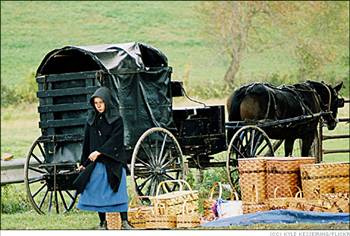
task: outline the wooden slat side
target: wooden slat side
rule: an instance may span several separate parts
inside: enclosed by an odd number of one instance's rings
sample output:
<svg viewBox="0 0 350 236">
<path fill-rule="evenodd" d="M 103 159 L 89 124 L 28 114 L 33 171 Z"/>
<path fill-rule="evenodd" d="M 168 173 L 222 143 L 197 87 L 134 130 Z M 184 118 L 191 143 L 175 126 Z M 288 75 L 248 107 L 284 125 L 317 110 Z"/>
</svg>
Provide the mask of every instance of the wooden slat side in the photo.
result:
<svg viewBox="0 0 350 236">
<path fill-rule="evenodd" d="M 54 120 L 43 121 L 39 122 L 39 127 L 42 128 L 48 128 L 65 127 L 76 126 L 80 125 L 84 125 L 86 122 L 86 118 L 82 118 L 76 119 L 76 118 L 74 119 Z"/>
</svg>

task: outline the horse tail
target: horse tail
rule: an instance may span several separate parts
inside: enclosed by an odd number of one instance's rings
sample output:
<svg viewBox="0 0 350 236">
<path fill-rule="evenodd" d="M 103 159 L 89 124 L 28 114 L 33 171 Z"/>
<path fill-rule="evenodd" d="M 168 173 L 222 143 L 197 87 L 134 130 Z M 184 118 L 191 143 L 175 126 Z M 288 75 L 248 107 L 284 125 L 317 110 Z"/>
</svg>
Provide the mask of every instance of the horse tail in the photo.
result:
<svg viewBox="0 0 350 236">
<path fill-rule="evenodd" d="M 228 98 L 227 102 L 227 106 L 228 116 L 229 121 L 239 121 L 241 120 L 240 111 L 240 106 L 241 102 L 245 95 L 248 86 L 243 86 L 238 89 L 234 91 L 232 95 Z"/>
</svg>

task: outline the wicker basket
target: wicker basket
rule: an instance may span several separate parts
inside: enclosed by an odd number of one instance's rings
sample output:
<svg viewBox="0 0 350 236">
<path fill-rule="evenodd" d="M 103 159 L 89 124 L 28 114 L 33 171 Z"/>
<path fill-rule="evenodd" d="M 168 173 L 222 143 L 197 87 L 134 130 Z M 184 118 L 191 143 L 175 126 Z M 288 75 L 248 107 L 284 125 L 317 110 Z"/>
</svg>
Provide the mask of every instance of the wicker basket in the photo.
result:
<svg viewBox="0 0 350 236">
<path fill-rule="evenodd" d="M 243 201 L 242 207 L 243 213 L 243 214 L 259 212 L 264 211 L 268 211 L 269 209 L 269 205 L 267 200 L 265 199 L 262 203 L 259 197 L 259 193 L 258 189 L 254 188 L 256 187 L 254 185 L 253 188 L 252 192 L 255 192 L 255 196 L 249 201 Z"/>
<path fill-rule="evenodd" d="M 106 214 L 107 228 L 110 230 L 116 230 L 121 229 L 121 220 L 120 213 L 118 212 L 109 212 L 107 213 Z"/>
<path fill-rule="evenodd" d="M 131 225 L 135 228 L 138 229 L 142 229 L 146 228 L 146 221 L 148 216 L 154 212 L 153 206 L 146 206 L 142 204 L 141 200 L 144 199 L 150 199 L 153 197 L 147 196 L 136 196 L 134 197 L 133 197 L 130 203 L 130 207 L 128 213 L 128 220 L 130 224 Z"/>
<path fill-rule="evenodd" d="M 330 201 L 323 199 L 310 199 L 300 198 L 296 198 L 294 202 L 291 202 L 289 207 L 288 208 L 288 209 L 295 210 L 309 211 L 324 212 L 332 212 L 332 205 Z"/>
<path fill-rule="evenodd" d="M 297 199 L 298 201 L 298 195 L 299 197 L 301 193 L 301 189 L 297 187 L 298 189 L 298 191 L 294 198 L 294 196 L 292 190 L 289 190 L 289 195 L 286 197 L 277 197 L 277 190 L 281 189 L 279 186 L 275 188 L 274 193 L 274 197 L 268 199 L 269 204 L 269 208 L 270 210 L 283 209 L 289 209 L 290 205 L 292 205 Z"/>
<path fill-rule="evenodd" d="M 340 192 L 349 192 L 350 163 L 321 163 L 323 164 L 303 165 L 301 167 L 302 188 L 304 193 L 305 198 L 309 199 L 313 199 L 317 198 L 319 194 L 333 193 Z"/>
<path fill-rule="evenodd" d="M 298 187 L 301 187 L 300 169 L 300 165 L 307 164 L 315 164 L 315 158 L 305 157 L 307 158 L 297 157 L 299 158 L 286 157 L 280 158 L 282 157 L 275 157 L 273 158 L 266 158 L 266 172 L 267 170 L 266 179 L 267 186 L 266 190 L 268 198 L 277 198 L 274 195 L 275 189 L 278 188 L 278 197 L 283 197 L 290 196 L 290 190 L 293 197 L 298 191 Z"/>
<path fill-rule="evenodd" d="M 350 206 L 349 193 L 343 193 L 339 192 L 341 193 L 331 193 L 319 195 L 321 199 L 326 199 L 331 202 L 332 208 L 331 206 L 330 212 L 344 212 L 349 213 L 350 211 Z"/>
<path fill-rule="evenodd" d="M 198 212 L 190 211 L 192 210 L 188 209 L 187 204 L 188 203 L 184 202 L 183 207 L 182 214 L 176 216 L 177 220 L 176 227 L 179 228 L 192 228 L 196 227 L 200 225 L 200 216 Z"/>
<path fill-rule="evenodd" d="M 265 158 L 247 158 L 245 159 L 238 159 L 239 170 L 240 180 L 240 184 L 243 204 L 250 201 L 258 196 L 258 198 L 253 202 L 258 203 L 264 203 L 266 199 L 266 162 Z M 258 194 L 255 194 L 257 190 Z"/>
<path fill-rule="evenodd" d="M 312 199 L 308 199 L 300 197 L 295 197 L 294 201 L 291 201 L 289 206 L 288 209 L 293 210 L 311 211 L 322 212 L 341 213 L 345 212 L 349 212 L 350 205 L 349 198 L 349 193 L 329 193 L 327 194 L 322 194 L 317 196 L 317 198 Z M 302 196 L 302 194 L 299 195 Z"/>
<path fill-rule="evenodd" d="M 212 187 L 209 194 L 209 198 L 204 200 L 203 203 L 203 211 L 204 209 L 203 216 L 203 221 L 211 221 L 217 218 L 217 217 L 221 217 L 219 215 L 215 215 L 212 208 L 214 207 L 217 201 L 217 200 L 213 198 L 216 189 L 218 186 L 218 195 L 217 199 L 222 199 L 222 197 L 223 187 L 224 187 L 230 191 L 230 199 L 231 201 L 235 200 L 238 201 L 239 199 L 238 194 L 235 192 L 233 190 L 230 185 L 224 185 L 220 182 L 215 182 Z M 240 214 L 242 213 L 241 211 Z"/>
<path fill-rule="evenodd" d="M 177 219 L 175 214 L 170 214 L 167 210 L 166 206 L 163 204 L 156 204 L 153 209 L 151 214 L 150 214 L 146 217 L 145 226 L 146 229 L 171 229 L 176 227 L 176 225 Z"/>
<path fill-rule="evenodd" d="M 211 221 L 215 219 L 215 215 L 212 209 L 216 201 L 213 197 L 215 192 L 216 187 L 218 187 L 219 193 L 218 192 L 218 197 L 220 197 L 222 193 L 222 190 L 221 185 L 219 182 L 215 182 L 210 190 L 209 194 L 209 198 L 204 200 L 203 203 L 203 219 L 206 221 Z"/>
<path fill-rule="evenodd" d="M 182 214 L 182 207 L 184 202 L 186 201 L 188 207 L 193 211 L 198 212 L 198 191 L 194 191 L 186 181 L 182 180 L 168 180 L 160 183 L 157 188 L 156 195 L 152 199 L 154 205 L 160 204 L 164 206 L 169 214 L 173 214 L 177 215 Z M 167 187 L 168 183 L 179 184 L 179 191 L 168 192 Z M 159 194 L 161 189 L 166 193 L 163 194 Z M 184 186 L 186 186 L 187 190 L 184 189 Z"/>
</svg>

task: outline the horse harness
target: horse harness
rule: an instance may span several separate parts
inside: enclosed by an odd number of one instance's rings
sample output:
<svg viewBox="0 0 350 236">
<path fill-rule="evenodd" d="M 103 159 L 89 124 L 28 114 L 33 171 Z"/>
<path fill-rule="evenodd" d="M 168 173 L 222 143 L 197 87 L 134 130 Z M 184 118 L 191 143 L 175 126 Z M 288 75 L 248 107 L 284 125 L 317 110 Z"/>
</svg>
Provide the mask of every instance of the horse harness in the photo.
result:
<svg viewBox="0 0 350 236">
<path fill-rule="evenodd" d="M 329 88 L 323 82 L 321 83 L 327 91 L 329 96 L 328 103 L 323 103 L 320 96 L 310 83 L 310 81 L 301 84 L 291 85 L 284 85 L 277 87 L 275 87 L 270 84 L 266 83 L 254 83 L 246 89 L 245 94 L 247 94 L 251 88 L 258 84 L 263 85 L 268 95 L 268 101 L 267 108 L 264 119 L 267 119 L 270 113 L 272 108 L 276 111 L 272 114 L 274 114 L 276 120 L 277 119 L 276 115 L 278 111 L 278 106 L 276 102 L 276 91 L 274 90 L 279 90 L 283 92 L 288 92 L 293 94 L 296 99 L 299 103 L 300 108 L 301 108 L 304 115 L 309 115 L 313 114 L 312 110 L 306 105 L 304 97 L 301 92 L 305 92 L 310 93 L 318 104 L 326 109 L 325 113 L 326 112 L 330 112 L 331 102 L 331 92 Z"/>
</svg>

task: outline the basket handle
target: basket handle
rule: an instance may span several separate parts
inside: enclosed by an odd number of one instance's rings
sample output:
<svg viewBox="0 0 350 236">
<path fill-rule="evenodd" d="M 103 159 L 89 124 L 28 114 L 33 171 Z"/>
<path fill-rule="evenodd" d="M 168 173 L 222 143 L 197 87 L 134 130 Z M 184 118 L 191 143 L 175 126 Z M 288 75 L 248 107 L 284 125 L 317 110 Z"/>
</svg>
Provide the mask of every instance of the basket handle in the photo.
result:
<svg viewBox="0 0 350 236">
<path fill-rule="evenodd" d="M 142 196 L 134 195 L 134 198 L 133 196 L 129 204 L 131 206 L 137 206 L 137 202 L 141 199 L 147 199 L 151 200 L 155 197 L 151 196 Z"/>
<path fill-rule="evenodd" d="M 159 208 L 159 213 L 160 215 L 164 215 L 168 214 L 167 207 L 166 209 L 165 204 L 156 202 L 153 208 L 153 210 L 151 207 L 152 213 L 154 216 L 158 211 Z M 163 213 L 160 211 L 163 210 Z"/>
<path fill-rule="evenodd" d="M 210 191 L 210 195 L 209 200 L 212 200 L 213 198 L 214 191 L 217 186 L 219 187 L 219 194 L 218 198 L 221 198 L 222 194 L 222 186 L 221 182 L 215 182 L 212 187 Z"/>
<path fill-rule="evenodd" d="M 296 186 L 298 189 L 298 191 L 295 195 L 295 199 L 299 198 L 303 198 L 303 193 L 301 189 L 297 186 Z"/>
<path fill-rule="evenodd" d="M 233 191 L 231 191 L 231 200 L 234 200 L 239 201 L 239 197 L 237 192 Z M 232 197 L 235 196 L 234 198 Z"/>
<path fill-rule="evenodd" d="M 255 188 L 256 197 L 255 195 L 255 201 L 254 200 L 253 198 L 252 201 L 252 202 L 258 202 L 258 196 L 259 198 L 258 194 L 259 196 L 258 191 L 258 189 L 257 189 L 255 184 L 253 184 L 252 189 L 253 193 Z"/>
<path fill-rule="evenodd" d="M 232 185 L 226 185 L 222 184 L 222 189 L 229 189 L 230 193 L 230 200 L 235 201 L 233 200 L 237 200 L 238 202 L 239 198 L 238 193 L 230 186 Z"/>
<path fill-rule="evenodd" d="M 317 186 L 317 187 L 313 189 L 313 193 L 315 197 L 319 199 L 321 194 L 320 186 Z"/>
<path fill-rule="evenodd" d="M 157 188 L 156 195 L 157 196 L 158 196 L 161 188 L 162 187 L 165 192 L 169 192 L 168 191 L 165 186 L 166 183 L 178 183 L 179 185 L 179 191 L 182 191 L 183 187 L 183 185 L 187 185 L 186 186 L 191 192 L 192 190 L 192 189 L 190 185 L 184 180 L 167 180 L 160 182 Z"/>
<path fill-rule="evenodd" d="M 277 186 L 274 190 L 274 198 L 277 198 L 277 191 L 280 187 L 281 186 Z M 290 188 L 288 186 L 289 194 L 290 192 L 290 197 L 293 197 L 293 194 Z"/>
</svg>

